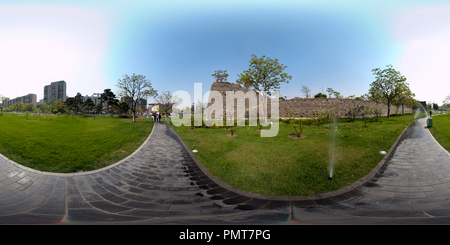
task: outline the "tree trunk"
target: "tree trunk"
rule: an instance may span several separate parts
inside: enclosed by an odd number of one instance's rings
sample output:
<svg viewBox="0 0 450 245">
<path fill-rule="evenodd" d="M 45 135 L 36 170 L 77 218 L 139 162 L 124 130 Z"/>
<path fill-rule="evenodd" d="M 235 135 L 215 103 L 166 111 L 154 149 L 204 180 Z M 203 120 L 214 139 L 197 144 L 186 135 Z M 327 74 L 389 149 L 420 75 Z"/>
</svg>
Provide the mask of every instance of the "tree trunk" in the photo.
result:
<svg viewBox="0 0 450 245">
<path fill-rule="evenodd" d="M 388 101 L 388 111 L 387 118 L 390 118 L 390 104 L 391 104 L 389 100 Z"/>
</svg>

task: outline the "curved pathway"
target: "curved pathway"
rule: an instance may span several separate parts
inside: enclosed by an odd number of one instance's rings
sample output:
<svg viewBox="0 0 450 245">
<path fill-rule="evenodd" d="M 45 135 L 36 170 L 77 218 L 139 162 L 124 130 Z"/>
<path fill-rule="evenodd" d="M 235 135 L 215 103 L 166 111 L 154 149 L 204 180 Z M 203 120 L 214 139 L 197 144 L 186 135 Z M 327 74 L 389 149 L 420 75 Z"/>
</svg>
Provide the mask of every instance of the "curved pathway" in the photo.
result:
<svg viewBox="0 0 450 245">
<path fill-rule="evenodd" d="M 167 125 L 157 123 L 147 141 L 134 153 L 122 161 L 103 169 L 83 173 L 67 174 L 47 173 L 26 168 L 0 155 L 0 224 L 76 224 L 80 223 L 99 224 L 279 224 L 365 224 L 422 223 L 450 223 L 450 154 L 437 143 L 425 127 L 425 117 L 411 124 L 404 132 L 377 168 L 360 181 L 340 190 L 315 196 L 291 197 L 264 196 L 243 192 L 223 183 L 205 170 L 175 133 Z"/>
</svg>

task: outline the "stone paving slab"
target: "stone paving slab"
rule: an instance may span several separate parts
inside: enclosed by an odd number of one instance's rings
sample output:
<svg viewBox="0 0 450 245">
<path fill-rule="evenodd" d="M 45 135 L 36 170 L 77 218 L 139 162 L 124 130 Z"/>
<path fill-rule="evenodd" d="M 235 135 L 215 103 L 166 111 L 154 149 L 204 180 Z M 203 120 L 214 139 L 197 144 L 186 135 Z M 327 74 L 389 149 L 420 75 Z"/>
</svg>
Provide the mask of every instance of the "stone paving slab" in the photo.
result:
<svg viewBox="0 0 450 245">
<path fill-rule="evenodd" d="M 450 154 L 437 143 L 425 126 L 425 117 L 409 125 L 383 160 L 369 175 L 347 187 L 333 192 L 318 195 L 301 197 L 283 197 L 259 195 L 241 191 L 222 182 L 204 168 L 176 134 L 165 124 L 156 124 L 150 136 L 138 150 L 126 159 L 103 169 L 83 173 L 63 174 L 43 172 L 24 167 L 0 155 L 0 224 L 76 224 L 81 223 L 106 224 L 329 224 L 438 223 L 445 224 L 450 223 Z"/>
</svg>

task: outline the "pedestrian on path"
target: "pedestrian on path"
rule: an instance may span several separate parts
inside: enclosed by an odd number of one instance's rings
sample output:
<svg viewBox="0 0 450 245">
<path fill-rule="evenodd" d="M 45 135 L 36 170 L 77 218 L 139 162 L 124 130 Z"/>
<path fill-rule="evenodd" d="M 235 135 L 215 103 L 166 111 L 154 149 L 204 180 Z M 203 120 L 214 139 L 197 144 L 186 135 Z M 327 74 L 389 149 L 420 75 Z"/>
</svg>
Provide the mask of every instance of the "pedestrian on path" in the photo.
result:
<svg viewBox="0 0 450 245">
<path fill-rule="evenodd" d="M 154 124 L 157 120 L 156 117 L 156 113 L 153 113 Z"/>
<path fill-rule="evenodd" d="M 157 121 L 161 122 L 161 114 L 158 114 L 158 118 L 159 120 Z"/>
</svg>

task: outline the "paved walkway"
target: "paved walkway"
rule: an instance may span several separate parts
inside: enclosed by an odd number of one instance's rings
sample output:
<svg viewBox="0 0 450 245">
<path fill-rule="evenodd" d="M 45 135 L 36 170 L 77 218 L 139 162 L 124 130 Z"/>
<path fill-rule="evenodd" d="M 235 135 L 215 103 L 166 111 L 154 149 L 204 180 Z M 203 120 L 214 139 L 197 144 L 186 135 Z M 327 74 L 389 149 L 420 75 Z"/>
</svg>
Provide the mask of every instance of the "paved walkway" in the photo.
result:
<svg viewBox="0 0 450 245">
<path fill-rule="evenodd" d="M 0 156 L 0 224 L 197 224 L 366 224 L 441 223 L 450 224 L 450 154 L 437 143 L 425 127 L 425 118 L 416 121 L 408 127 L 385 158 L 373 172 L 359 181 L 343 189 L 330 193 L 306 197 L 278 197 L 257 195 L 240 191 L 223 183 L 205 170 L 187 149 L 184 144 L 170 128 L 162 124 L 157 124 L 149 138 L 134 154 L 120 162 L 104 169 L 84 173 L 66 174 L 47 173 L 26 168 Z"/>
</svg>

